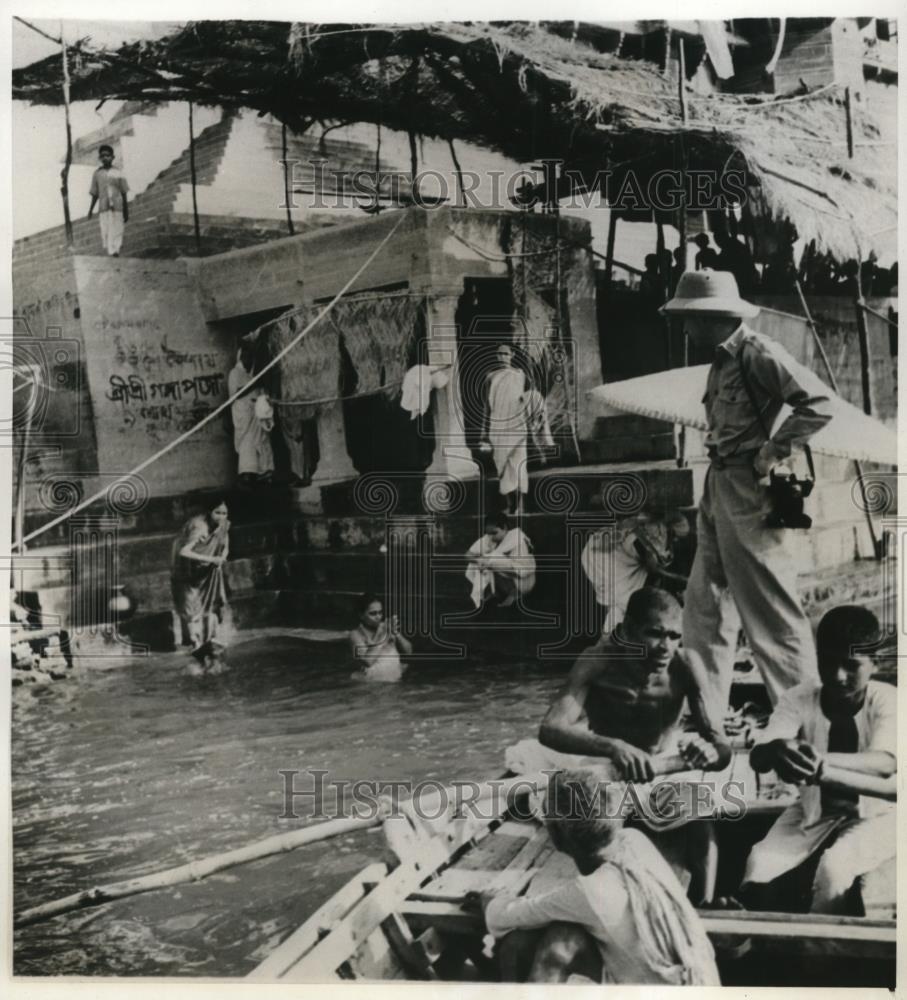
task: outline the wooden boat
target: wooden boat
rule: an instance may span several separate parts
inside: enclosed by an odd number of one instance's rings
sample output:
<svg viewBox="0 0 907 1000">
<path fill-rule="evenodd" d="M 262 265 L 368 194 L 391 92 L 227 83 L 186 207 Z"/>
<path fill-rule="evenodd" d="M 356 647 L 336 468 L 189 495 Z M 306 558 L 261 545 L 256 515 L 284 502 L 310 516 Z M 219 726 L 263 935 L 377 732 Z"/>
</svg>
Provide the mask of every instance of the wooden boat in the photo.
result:
<svg viewBox="0 0 907 1000">
<path fill-rule="evenodd" d="M 456 816 L 452 807 L 432 821 L 419 817 L 406 805 L 383 823 L 393 861 L 371 863 L 314 913 L 249 975 L 260 981 L 313 982 L 335 980 L 391 980 L 497 981 L 496 965 L 487 948 L 482 912 L 470 904 L 470 894 L 490 887 L 519 892 L 565 876 L 572 861 L 554 849 L 541 822 L 528 815 L 517 793 L 526 778 L 511 778 L 483 786 L 484 802 L 496 797 L 500 810 L 470 809 L 468 814 Z M 811 985 L 831 974 L 838 985 L 845 984 L 848 969 L 856 985 L 893 985 L 895 961 L 894 863 L 888 869 L 866 878 L 862 890 L 865 917 L 847 917 L 726 910 L 700 910 L 715 949 L 724 983 L 760 985 L 760 975 L 775 985 Z M 700 774 L 700 778 L 739 782 L 748 808 L 744 817 L 734 821 L 715 808 L 724 878 L 736 886 L 748 848 L 791 800 L 795 790 L 752 773 L 746 752 L 738 752 L 724 773 Z M 833 972 L 843 960 L 845 973 Z"/>
</svg>

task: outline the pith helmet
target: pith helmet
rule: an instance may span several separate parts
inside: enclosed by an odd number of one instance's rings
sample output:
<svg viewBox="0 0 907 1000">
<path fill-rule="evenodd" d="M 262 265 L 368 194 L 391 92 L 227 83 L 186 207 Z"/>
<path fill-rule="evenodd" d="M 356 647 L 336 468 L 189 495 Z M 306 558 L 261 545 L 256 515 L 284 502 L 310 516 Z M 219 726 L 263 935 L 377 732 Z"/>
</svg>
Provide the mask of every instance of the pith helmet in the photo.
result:
<svg viewBox="0 0 907 1000">
<path fill-rule="evenodd" d="M 741 298 L 735 278 L 730 272 L 722 271 L 705 270 L 687 271 L 680 276 L 673 298 L 662 307 L 661 311 L 669 315 L 712 314 L 749 318 L 758 314 L 759 307 Z"/>
</svg>

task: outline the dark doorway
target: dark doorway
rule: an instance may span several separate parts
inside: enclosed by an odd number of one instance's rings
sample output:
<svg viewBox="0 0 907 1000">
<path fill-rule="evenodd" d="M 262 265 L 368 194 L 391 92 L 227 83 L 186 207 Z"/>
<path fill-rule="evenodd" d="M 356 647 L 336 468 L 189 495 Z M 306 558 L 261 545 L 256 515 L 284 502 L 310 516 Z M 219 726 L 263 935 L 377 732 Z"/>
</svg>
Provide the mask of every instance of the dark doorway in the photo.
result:
<svg viewBox="0 0 907 1000">
<path fill-rule="evenodd" d="M 282 483 L 306 482 L 310 480 L 316 468 L 319 456 L 316 419 L 297 421 L 290 410 L 277 405 L 275 409 L 275 427 L 271 434 L 271 439 L 275 468 L 275 481 Z M 233 317 L 210 324 L 212 328 L 230 338 L 232 342 L 234 363 L 243 338 L 267 323 L 292 310 L 292 306 L 285 305 Z M 270 354 L 263 338 L 259 337 L 253 343 L 253 372 L 259 372 L 270 360 Z M 263 376 L 262 383 L 273 400 L 279 399 L 277 367 Z M 292 430 L 294 437 L 293 456 L 281 422 L 282 413 L 288 413 L 291 418 L 285 421 L 287 431 Z"/>
<path fill-rule="evenodd" d="M 347 449 L 353 465 L 359 473 L 382 472 L 421 473 L 431 464 L 435 447 L 433 419 L 431 409 L 416 421 L 400 406 L 400 386 L 356 398 L 358 377 L 341 337 L 341 392 L 344 397 L 343 408 Z M 407 351 L 406 368 L 425 361 L 426 326 L 424 309 L 417 318 L 418 327 Z"/>
</svg>

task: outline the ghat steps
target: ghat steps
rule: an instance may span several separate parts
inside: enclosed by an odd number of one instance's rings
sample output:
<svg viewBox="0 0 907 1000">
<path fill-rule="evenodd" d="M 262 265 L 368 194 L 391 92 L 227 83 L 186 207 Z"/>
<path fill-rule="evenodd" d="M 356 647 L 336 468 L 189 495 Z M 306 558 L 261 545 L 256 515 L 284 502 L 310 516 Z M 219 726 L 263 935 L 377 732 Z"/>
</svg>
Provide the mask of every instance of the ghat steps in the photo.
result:
<svg viewBox="0 0 907 1000">
<path fill-rule="evenodd" d="M 643 496 L 646 506 L 693 507 L 693 472 L 666 459 L 536 471 L 531 478 L 531 493 L 522 525 L 534 544 L 539 566 L 536 588 L 519 618 L 505 612 L 490 619 L 471 619 L 462 554 L 481 532 L 481 509 L 489 502 L 476 481 L 450 492 L 440 481 L 387 477 L 368 477 L 322 489 L 323 514 L 305 514 L 296 509 L 299 493 L 275 487 L 252 492 L 231 491 L 226 497 L 231 513 L 231 557 L 225 571 L 237 625 L 287 624 L 339 628 L 350 627 L 356 596 L 366 590 L 386 591 L 388 558 L 381 550 L 390 529 L 405 534 L 418 526 L 423 541 L 430 538 L 435 569 L 431 585 L 410 583 L 404 617 L 421 620 L 423 649 L 450 642 L 479 647 L 496 656 L 539 656 L 539 646 L 560 646 L 567 658 L 597 630 L 591 589 L 581 573 L 566 568 L 576 565 L 584 534 L 607 521 L 603 504 L 619 514 L 633 511 Z M 882 565 L 865 559 L 868 547 L 854 522 L 851 489 L 848 483 L 825 483 L 810 506 L 821 523 L 809 532 L 790 533 L 808 571 L 800 577 L 802 599 L 812 617 L 841 602 L 879 603 L 883 584 Z M 137 615 L 121 629 L 139 641 L 166 647 L 170 637 L 170 552 L 174 534 L 203 496 L 152 499 L 143 510 L 118 522 L 118 574 L 137 604 Z M 57 544 L 30 551 L 20 588 L 40 591 L 43 610 L 71 622 L 73 594 L 91 590 L 89 561 L 83 551 L 73 563 L 64 528 L 53 533 Z M 566 592 L 571 579 L 574 621 L 565 619 Z M 426 498 L 436 513 L 425 514 Z"/>
</svg>

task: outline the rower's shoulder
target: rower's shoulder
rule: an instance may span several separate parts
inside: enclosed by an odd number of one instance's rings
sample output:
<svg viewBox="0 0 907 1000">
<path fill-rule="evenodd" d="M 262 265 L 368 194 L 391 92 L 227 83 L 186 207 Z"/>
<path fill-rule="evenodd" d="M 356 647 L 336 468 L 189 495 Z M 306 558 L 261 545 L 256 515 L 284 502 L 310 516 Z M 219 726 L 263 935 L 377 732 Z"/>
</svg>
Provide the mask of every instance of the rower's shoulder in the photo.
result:
<svg viewBox="0 0 907 1000">
<path fill-rule="evenodd" d="M 621 655 L 620 648 L 608 638 L 603 637 L 584 649 L 577 658 L 571 673 L 584 676 L 593 677 L 613 669 Z"/>
<path fill-rule="evenodd" d="M 694 651 L 686 649 L 678 649 L 668 668 L 670 675 L 687 684 L 691 684 L 700 687 L 706 682 L 705 665 Z"/>
</svg>

